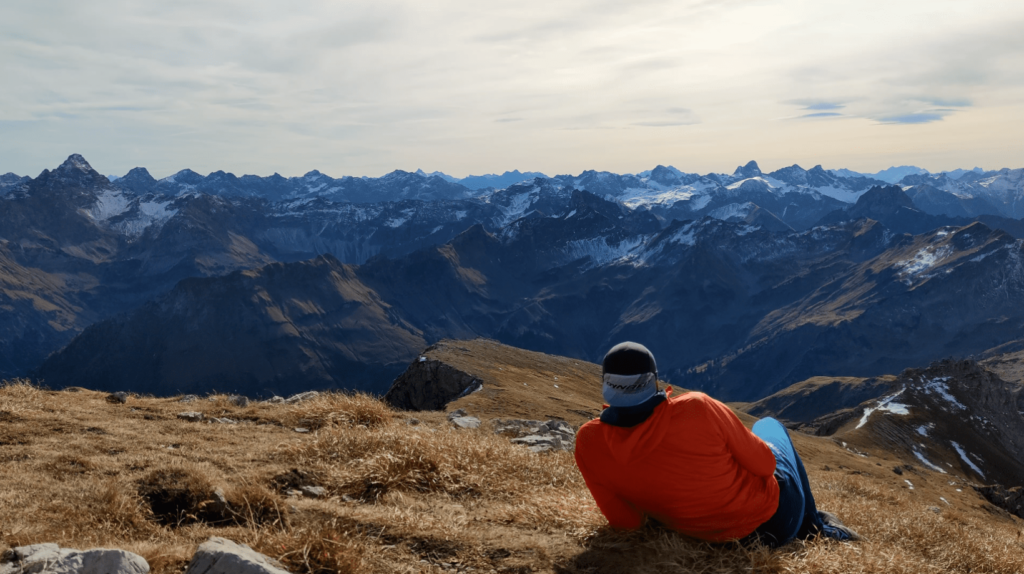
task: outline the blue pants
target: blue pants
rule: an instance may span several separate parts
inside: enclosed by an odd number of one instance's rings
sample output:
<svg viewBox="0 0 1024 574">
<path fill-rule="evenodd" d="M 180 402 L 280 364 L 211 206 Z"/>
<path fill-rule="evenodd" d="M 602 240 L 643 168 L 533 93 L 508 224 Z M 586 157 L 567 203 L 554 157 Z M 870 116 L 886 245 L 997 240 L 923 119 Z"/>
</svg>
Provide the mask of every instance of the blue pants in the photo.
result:
<svg viewBox="0 0 1024 574">
<path fill-rule="evenodd" d="M 781 546 L 796 538 L 807 538 L 820 533 L 833 538 L 846 539 L 845 535 L 833 528 L 824 524 L 817 510 L 804 466 L 793 445 L 785 427 L 774 418 L 765 418 L 756 422 L 753 427 L 753 433 L 770 445 L 776 458 L 775 477 L 779 485 L 780 492 L 778 509 L 772 517 L 752 532 L 743 542 L 750 542 L 757 540 L 772 548 Z"/>
</svg>

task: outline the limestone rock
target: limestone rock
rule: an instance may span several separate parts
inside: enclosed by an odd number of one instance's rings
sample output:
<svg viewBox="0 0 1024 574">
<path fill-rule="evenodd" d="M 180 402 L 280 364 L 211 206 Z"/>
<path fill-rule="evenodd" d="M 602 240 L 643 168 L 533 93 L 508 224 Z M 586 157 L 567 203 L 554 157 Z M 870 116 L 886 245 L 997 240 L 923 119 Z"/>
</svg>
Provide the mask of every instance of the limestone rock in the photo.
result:
<svg viewBox="0 0 1024 574">
<path fill-rule="evenodd" d="M 307 391 L 309 392 L 299 393 L 294 395 L 283 401 L 287 404 L 295 404 L 318 397 L 320 393 L 316 391 Z"/>
<path fill-rule="evenodd" d="M 477 417 L 467 416 L 462 417 L 458 417 L 451 419 L 452 424 L 459 428 L 468 429 L 475 429 L 480 426 L 481 422 Z"/>
<path fill-rule="evenodd" d="M 277 561 L 253 550 L 248 546 L 239 544 L 220 537 L 212 537 L 198 547 L 187 568 L 186 574 L 285 574 L 289 573 Z"/>
<path fill-rule="evenodd" d="M 556 420 L 541 421 L 520 419 L 495 419 L 493 422 L 495 433 L 513 436 L 510 442 L 526 446 L 535 452 L 544 452 L 550 450 L 565 450 L 570 451 L 574 449 L 575 433 L 573 427 L 564 421 Z"/>
<path fill-rule="evenodd" d="M 313 498 L 323 498 L 329 495 L 325 487 L 319 486 L 303 486 L 299 488 L 303 495 Z"/>
<path fill-rule="evenodd" d="M 464 409 L 458 409 L 450 413 L 447 416 L 448 421 L 457 427 L 467 429 L 474 429 L 479 427 L 481 422 L 478 418 L 469 416 Z"/>
<path fill-rule="evenodd" d="M 218 487 L 212 492 L 211 500 L 206 502 L 206 510 L 215 515 L 225 518 L 229 518 L 233 513 L 225 494 L 222 488 Z"/>
<path fill-rule="evenodd" d="M 227 398 L 227 401 L 239 407 L 246 407 L 250 405 L 250 401 L 247 397 L 239 395 L 232 395 Z"/>
<path fill-rule="evenodd" d="M 177 414 L 177 418 L 183 420 L 191 422 L 200 422 L 204 419 L 204 415 L 200 412 L 188 411 L 190 412 L 183 412 Z"/>
<path fill-rule="evenodd" d="M 518 444 L 528 446 L 535 452 L 543 452 L 549 450 L 562 450 L 563 446 L 560 437 L 548 435 L 529 435 L 529 436 L 517 438 L 510 440 L 514 444 Z"/>
<path fill-rule="evenodd" d="M 107 398 L 108 402 L 124 404 L 127 403 L 129 397 L 129 393 L 121 391 L 110 394 Z"/>
<path fill-rule="evenodd" d="M 116 549 L 92 549 L 83 551 L 67 548 L 61 548 L 56 544 L 48 543 L 19 547 L 12 550 L 13 561 L 0 564 L 0 574 L 147 574 L 150 569 L 145 559 L 134 553 Z"/>
</svg>

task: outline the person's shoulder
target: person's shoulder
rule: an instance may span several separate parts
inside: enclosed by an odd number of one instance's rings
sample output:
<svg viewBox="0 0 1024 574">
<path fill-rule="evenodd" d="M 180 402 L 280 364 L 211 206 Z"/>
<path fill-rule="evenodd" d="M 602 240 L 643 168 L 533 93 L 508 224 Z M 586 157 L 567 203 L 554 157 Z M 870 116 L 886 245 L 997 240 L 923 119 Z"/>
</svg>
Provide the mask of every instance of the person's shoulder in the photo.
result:
<svg viewBox="0 0 1024 574">
<path fill-rule="evenodd" d="M 701 405 L 705 403 L 705 401 L 712 400 L 709 396 L 702 392 L 696 391 L 684 391 L 680 393 L 670 392 L 668 398 L 669 405 Z"/>
<path fill-rule="evenodd" d="M 577 432 L 577 442 L 581 437 L 590 435 L 600 431 L 604 425 L 599 418 L 596 418 L 584 423 Z"/>
<path fill-rule="evenodd" d="M 684 416 L 689 417 L 696 416 L 706 416 L 709 411 L 713 410 L 713 404 L 716 400 L 704 393 L 699 391 L 685 391 L 677 395 L 671 393 L 667 402 L 672 417 Z"/>
</svg>

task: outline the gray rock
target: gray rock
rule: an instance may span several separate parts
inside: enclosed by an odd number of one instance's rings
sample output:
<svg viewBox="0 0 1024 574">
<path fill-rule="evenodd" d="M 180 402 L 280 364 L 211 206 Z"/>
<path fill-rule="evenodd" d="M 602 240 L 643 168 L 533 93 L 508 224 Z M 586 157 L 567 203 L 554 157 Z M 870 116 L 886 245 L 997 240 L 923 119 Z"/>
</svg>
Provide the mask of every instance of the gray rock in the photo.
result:
<svg viewBox="0 0 1024 574">
<path fill-rule="evenodd" d="M 511 442 L 525 446 L 536 452 L 544 452 L 550 450 L 565 450 L 570 451 L 574 449 L 575 433 L 573 427 L 564 421 L 558 420 L 539 421 L 520 419 L 495 419 L 493 422 L 495 433 L 513 436 Z"/>
<path fill-rule="evenodd" d="M 187 568 L 186 574 L 289 574 L 286 570 L 275 560 L 253 550 L 248 546 L 239 544 L 220 537 L 212 537 L 198 547 Z"/>
<path fill-rule="evenodd" d="M 463 409 L 458 409 L 447 414 L 447 419 L 452 422 L 454 419 L 467 416 L 469 414 Z"/>
<path fill-rule="evenodd" d="M 576 435 L 571 425 L 564 421 L 558 420 L 549 420 L 542 425 L 541 429 L 542 433 L 545 430 L 562 434 L 567 434 L 571 436 Z"/>
<path fill-rule="evenodd" d="M 14 560 L 0 565 L 0 573 L 5 574 L 146 574 L 151 569 L 145 559 L 136 554 L 116 549 L 92 549 L 83 551 L 67 548 L 61 548 L 56 544 L 38 544 L 12 549 Z"/>
<path fill-rule="evenodd" d="M 211 500 L 206 503 L 206 509 L 220 517 L 227 519 L 233 514 L 229 503 L 222 488 L 218 487 L 213 490 Z"/>
<path fill-rule="evenodd" d="M 385 402 L 399 409 L 416 411 L 425 410 L 442 410 L 449 403 L 480 387 L 480 383 L 476 376 L 437 360 L 422 355 L 411 363 L 405 372 L 396 379 L 384 397 Z M 439 343 L 424 351 L 425 354 L 435 350 L 444 349 L 448 343 Z"/>
<path fill-rule="evenodd" d="M 542 421 L 519 419 L 495 419 L 493 422 L 496 434 L 513 434 L 517 436 L 524 436 L 537 433 L 545 423 Z"/>
<path fill-rule="evenodd" d="M 463 416 L 452 418 L 450 420 L 456 427 L 466 429 L 475 429 L 479 427 L 481 423 L 480 419 L 470 416 Z"/>
<path fill-rule="evenodd" d="M 276 395 L 265 401 L 264 402 L 268 404 L 282 404 L 286 402 L 287 401 L 283 397 L 277 396 Z"/>
<path fill-rule="evenodd" d="M 199 412 L 190 411 L 188 412 L 177 413 L 177 419 L 185 420 L 191 422 L 199 422 L 204 419 L 204 415 Z"/>
<path fill-rule="evenodd" d="M 514 444 L 518 444 L 530 447 L 545 447 L 548 449 L 562 449 L 563 446 L 560 437 L 549 435 L 532 435 L 524 437 L 517 438 L 510 440 Z"/>
<path fill-rule="evenodd" d="M 309 429 L 307 428 L 301 427 L 297 427 L 292 430 L 297 433 L 309 433 Z"/>
<path fill-rule="evenodd" d="M 239 407 L 246 407 L 250 405 L 250 401 L 247 397 L 239 395 L 232 395 L 227 398 L 227 401 Z"/>
<path fill-rule="evenodd" d="M 292 396 L 285 400 L 285 404 L 295 404 L 318 397 L 320 393 L 316 391 L 309 391 L 302 393 L 296 394 Z"/>
<path fill-rule="evenodd" d="M 188 394 L 190 395 L 186 395 L 179 399 L 179 402 L 184 403 L 190 403 L 199 400 L 199 396 L 192 394 Z"/>
<path fill-rule="evenodd" d="M 109 395 L 108 399 L 112 402 L 117 402 L 123 404 L 127 403 L 129 396 L 128 392 L 116 392 Z"/>
<path fill-rule="evenodd" d="M 300 489 L 303 495 L 314 498 L 323 498 L 328 496 L 327 489 L 321 486 L 301 486 Z"/>
<path fill-rule="evenodd" d="M 43 543 L 19 547 L 12 549 L 12 553 L 16 561 L 27 562 L 38 561 L 59 551 L 60 549 L 59 545 L 54 543 Z"/>
<path fill-rule="evenodd" d="M 228 418 L 221 418 L 213 417 L 209 419 L 211 423 L 224 424 L 238 424 L 236 420 Z"/>
</svg>

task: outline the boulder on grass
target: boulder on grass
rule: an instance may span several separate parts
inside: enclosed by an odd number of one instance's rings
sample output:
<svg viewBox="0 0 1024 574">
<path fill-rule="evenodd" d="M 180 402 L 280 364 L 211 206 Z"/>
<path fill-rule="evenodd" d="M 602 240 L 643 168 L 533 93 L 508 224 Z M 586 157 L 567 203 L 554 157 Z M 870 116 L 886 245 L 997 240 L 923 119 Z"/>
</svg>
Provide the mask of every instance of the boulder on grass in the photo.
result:
<svg viewBox="0 0 1024 574">
<path fill-rule="evenodd" d="M 220 537 L 212 537 L 198 547 L 188 566 L 185 574 L 289 574 L 276 560 L 253 550 L 249 547 Z"/>
<path fill-rule="evenodd" d="M 60 548 L 58 544 L 46 543 L 14 548 L 10 553 L 11 560 L 0 563 L 0 574 L 147 574 L 150 569 L 146 560 L 137 554 L 117 549 L 92 549 L 83 551 L 69 548 Z"/>
</svg>

